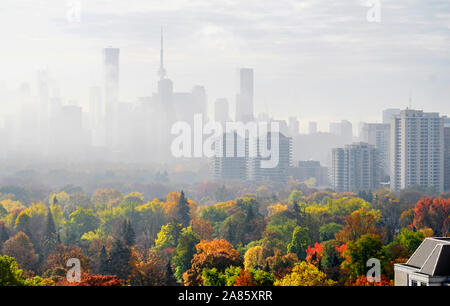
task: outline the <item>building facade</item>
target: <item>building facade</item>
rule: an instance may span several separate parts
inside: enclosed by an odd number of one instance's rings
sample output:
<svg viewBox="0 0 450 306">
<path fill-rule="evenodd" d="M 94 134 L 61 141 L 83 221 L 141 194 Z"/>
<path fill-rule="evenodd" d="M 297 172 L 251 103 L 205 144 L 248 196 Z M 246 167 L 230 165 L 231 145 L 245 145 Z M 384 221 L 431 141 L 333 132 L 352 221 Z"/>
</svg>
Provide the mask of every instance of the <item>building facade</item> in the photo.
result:
<svg viewBox="0 0 450 306">
<path fill-rule="evenodd" d="M 374 146 L 363 142 L 347 145 L 343 148 L 336 148 L 332 150 L 332 166 L 331 177 L 333 189 L 337 192 L 357 192 L 361 190 L 373 190 L 379 188 L 380 182 L 380 173 L 381 171 L 379 162 L 378 151 Z"/>
<path fill-rule="evenodd" d="M 438 113 L 425 113 L 419 110 L 406 109 L 402 111 L 399 116 L 393 118 L 391 124 L 391 189 L 397 191 L 413 187 L 419 186 L 431 188 L 436 192 L 442 192 L 444 188 L 444 132 L 443 121 Z"/>
</svg>

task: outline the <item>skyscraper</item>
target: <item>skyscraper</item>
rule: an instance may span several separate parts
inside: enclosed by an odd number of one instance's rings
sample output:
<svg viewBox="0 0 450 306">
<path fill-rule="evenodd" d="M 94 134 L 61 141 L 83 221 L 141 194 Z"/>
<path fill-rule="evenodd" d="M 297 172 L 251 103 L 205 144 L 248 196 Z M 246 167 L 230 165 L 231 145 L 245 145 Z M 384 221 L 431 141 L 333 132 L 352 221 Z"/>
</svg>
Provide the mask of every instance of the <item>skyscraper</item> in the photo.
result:
<svg viewBox="0 0 450 306">
<path fill-rule="evenodd" d="M 417 186 L 428 187 L 432 188 L 436 192 L 442 192 L 444 188 L 444 132 L 443 121 L 438 113 L 426 113 L 420 110 L 405 109 L 393 119 L 391 125 L 391 189 L 396 191 Z"/>
<path fill-rule="evenodd" d="M 222 99 L 217 99 L 215 102 L 215 110 L 214 108 L 215 114 L 215 118 L 214 118 L 216 122 L 219 122 L 223 124 L 229 121 L 229 107 L 227 99 L 221 98 Z"/>
<path fill-rule="evenodd" d="M 347 145 L 343 148 L 336 148 L 332 150 L 332 167 L 331 176 L 333 189 L 337 192 L 357 192 L 361 190 L 374 190 L 378 188 L 380 184 L 380 171 L 378 159 L 378 152 L 375 147 L 363 142 Z"/>
<path fill-rule="evenodd" d="M 254 120 L 254 74 L 253 69 L 247 68 L 240 68 L 240 92 L 237 96 L 236 101 L 236 121 L 248 122 Z"/>
<path fill-rule="evenodd" d="M 106 144 L 110 149 L 117 145 L 117 141 L 116 137 L 117 133 L 117 123 L 119 96 L 119 58 L 120 50 L 117 48 L 108 47 L 103 50 L 104 65 L 105 81 L 104 79 L 105 95 L 105 116 L 106 138 Z"/>
</svg>

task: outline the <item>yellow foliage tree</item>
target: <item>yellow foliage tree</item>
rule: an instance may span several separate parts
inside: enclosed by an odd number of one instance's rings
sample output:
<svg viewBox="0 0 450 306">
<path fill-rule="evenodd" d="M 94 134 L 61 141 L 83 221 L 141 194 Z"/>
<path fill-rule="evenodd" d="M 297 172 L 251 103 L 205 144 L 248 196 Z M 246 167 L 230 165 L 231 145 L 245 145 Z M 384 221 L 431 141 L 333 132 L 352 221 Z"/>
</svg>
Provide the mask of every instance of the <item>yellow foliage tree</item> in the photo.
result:
<svg viewBox="0 0 450 306">
<path fill-rule="evenodd" d="M 305 262 L 300 262 L 293 268 L 292 272 L 274 283 L 275 286 L 332 286 L 336 284 L 336 282 L 330 279 L 327 279 L 326 274 L 322 272 L 315 266 L 309 263 Z"/>
<path fill-rule="evenodd" d="M 265 263 L 265 261 L 263 255 L 263 248 L 260 246 L 256 246 L 247 250 L 247 251 L 244 256 L 244 265 L 246 270 L 248 270 L 255 267 L 255 266 L 259 266 L 263 267 Z"/>
</svg>

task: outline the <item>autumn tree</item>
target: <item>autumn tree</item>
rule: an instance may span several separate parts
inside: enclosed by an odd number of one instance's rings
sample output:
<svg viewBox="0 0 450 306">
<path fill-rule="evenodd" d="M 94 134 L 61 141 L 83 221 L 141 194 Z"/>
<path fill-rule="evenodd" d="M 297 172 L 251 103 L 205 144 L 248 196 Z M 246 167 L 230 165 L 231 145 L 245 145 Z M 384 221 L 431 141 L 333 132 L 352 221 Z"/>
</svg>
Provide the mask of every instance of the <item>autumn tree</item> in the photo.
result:
<svg viewBox="0 0 450 306">
<path fill-rule="evenodd" d="M 200 218 L 196 218 L 192 220 L 191 219 L 190 226 L 191 226 L 193 231 L 199 236 L 201 240 L 211 240 L 212 236 L 214 232 L 214 229 L 210 222 L 202 219 Z"/>
<path fill-rule="evenodd" d="M 358 287 L 365 286 L 393 286 L 393 281 L 389 279 L 386 275 L 381 275 L 380 277 L 380 281 L 378 282 L 375 281 L 370 283 L 365 275 L 359 275 L 356 280 L 353 281 L 351 280 L 345 285 L 350 286 L 360 286 Z"/>
<path fill-rule="evenodd" d="M 167 278 L 168 267 L 167 266 L 168 262 L 163 258 L 163 253 L 154 250 L 149 253 L 147 257 L 141 258 L 136 262 L 136 266 L 133 268 L 130 276 L 131 284 L 137 286 L 162 286 L 166 284 Z"/>
<path fill-rule="evenodd" d="M 110 273 L 110 262 L 108 254 L 104 245 L 103 245 L 100 252 L 99 256 L 98 269 L 97 269 L 99 274 L 104 275 L 109 275 Z"/>
<path fill-rule="evenodd" d="M 61 286 L 79 286 L 84 287 L 88 286 L 99 287 L 112 287 L 125 286 L 122 280 L 120 280 L 117 276 L 113 275 L 94 275 L 87 273 L 82 273 L 82 277 L 80 282 L 69 282 L 64 279 L 56 285 Z"/>
<path fill-rule="evenodd" d="M 378 234 L 378 231 L 376 227 L 376 223 L 380 220 L 381 216 L 378 212 L 374 210 L 370 210 L 365 207 L 363 207 L 351 213 L 351 214 L 346 217 L 345 225 L 343 229 L 336 233 L 336 240 L 345 243 L 349 241 L 354 241 L 364 235 L 369 234 Z"/>
<path fill-rule="evenodd" d="M 262 268 L 264 266 L 265 262 L 263 255 L 263 248 L 260 246 L 255 246 L 253 247 L 248 249 L 244 256 L 244 263 L 245 269 L 255 268 L 256 267 L 260 267 Z"/>
<path fill-rule="evenodd" d="M 450 231 L 450 199 L 434 198 L 429 197 L 427 198 L 423 198 L 418 201 L 414 209 L 414 215 L 413 226 L 418 229 L 428 227 L 432 229 L 436 233 L 442 236 L 446 236 Z"/>
<path fill-rule="evenodd" d="M 242 267 L 242 261 L 238 253 L 228 241 L 224 240 L 215 239 L 211 241 L 202 241 L 196 245 L 197 252 L 194 256 L 191 262 L 192 263 L 191 268 L 184 273 L 183 277 L 185 285 L 192 286 L 200 285 L 202 282 L 202 272 L 204 268 L 215 268 L 219 271 L 225 271 L 226 267 L 233 266 Z"/>
<path fill-rule="evenodd" d="M 257 285 L 252 275 L 249 270 L 243 269 L 242 269 L 239 274 L 235 279 L 234 287 L 235 286 L 255 286 Z"/>
<path fill-rule="evenodd" d="M 81 270 L 86 271 L 90 270 L 90 259 L 85 255 L 80 247 L 73 245 L 66 246 L 62 244 L 58 244 L 55 248 L 48 256 L 43 264 L 44 276 L 58 282 L 65 278 L 68 269 L 67 264 L 68 260 L 72 258 L 76 258 L 80 260 Z"/>
<path fill-rule="evenodd" d="M 291 273 L 279 280 L 275 281 L 274 285 L 277 286 L 331 286 L 336 283 L 332 280 L 327 278 L 325 273 L 322 272 L 315 266 L 306 262 L 301 262 L 296 264 Z"/>
<path fill-rule="evenodd" d="M 157 236 L 157 238 L 155 241 L 155 249 L 160 250 L 162 250 L 170 248 L 174 248 L 177 246 L 179 237 L 180 237 L 182 229 L 181 224 L 179 224 L 174 222 L 170 222 L 167 224 L 162 226 L 160 231 Z"/>
<path fill-rule="evenodd" d="M 181 191 L 180 196 L 177 203 L 177 221 L 182 224 L 183 227 L 187 227 L 189 224 L 191 218 L 190 213 L 190 207 L 188 202 L 186 198 L 185 197 L 184 191 Z"/>
<path fill-rule="evenodd" d="M 3 246 L 3 253 L 14 258 L 17 262 L 20 267 L 26 270 L 34 270 L 37 268 L 37 264 L 39 260 L 39 255 L 35 251 L 33 244 L 28 236 L 24 232 L 19 232 L 13 237 L 6 241 Z"/>
</svg>

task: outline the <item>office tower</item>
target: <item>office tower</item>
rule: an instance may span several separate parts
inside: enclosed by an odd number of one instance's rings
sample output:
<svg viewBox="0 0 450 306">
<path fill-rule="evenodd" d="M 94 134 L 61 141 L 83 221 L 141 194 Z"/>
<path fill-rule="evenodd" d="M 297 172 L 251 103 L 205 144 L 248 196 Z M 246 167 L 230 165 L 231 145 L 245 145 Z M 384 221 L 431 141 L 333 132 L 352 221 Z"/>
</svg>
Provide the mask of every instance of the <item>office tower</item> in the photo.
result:
<svg viewBox="0 0 450 306">
<path fill-rule="evenodd" d="M 317 132 L 317 122 L 309 122 L 309 134 L 316 134 Z"/>
<path fill-rule="evenodd" d="M 379 188 L 380 182 L 379 173 L 380 175 L 380 170 L 378 160 L 378 153 L 374 146 L 368 144 L 363 142 L 347 145 L 343 148 L 334 148 L 332 151 L 332 167 L 331 176 L 333 189 L 337 192 L 357 192 L 361 190 L 365 190 L 369 191 Z"/>
<path fill-rule="evenodd" d="M 222 99 L 217 99 L 215 103 L 215 110 L 214 108 L 215 114 L 215 121 L 224 124 L 229 121 L 229 107 L 227 99 L 221 98 Z"/>
<path fill-rule="evenodd" d="M 393 109 L 389 109 L 383 110 L 382 115 L 382 123 L 385 124 L 390 124 L 393 118 L 399 115 L 400 115 L 401 110 L 400 109 L 392 108 Z"/>
<path fill-rule="evenodd" d="M 353 142 L 353 130 L 352 123 L 346 120 L 342 120 L 340 124 L 340 134 L 343 139 L 344 143 L 348 144 Z"/>
<path fill-rule="evenodd" d="M 207 113 L 207 100 L 206 91 L 204 86 L 203 86 L 198 85 L 193 87 L 192 92 L 192 96 L 193 104 L 192 106 L 194 114 L 202 114 L 204 122 L 208 122 Z"/>
<path fill-rule="evenodd" d="M 253 69 L 245 68 L 240 68 L 240 91 L 236 99 L 236 121 L 248 122 L 254 120 L 254 107 L 253 103 L 254 95 L 254 76 Z"/>
<path fill-rule="evenodd" d="M 450 191 L 450 126 L 446 127 L 444 127 L 444 141 L 445 145 L 444 152 L 444 191 Z"/>
<path fill-rule="evenodd" d="M 49 78 L 48 71 L 44 70 L 38 70 L 38 81 L 39 103 L 39 144 L 40 142 L 42 152 L 46 155 L 48 148 L 49 116 Z"/>
<path fill-rule="evenodd" d="M 288 120 L 288 124 L 289 132 L 292 137 L 297 135 L 298 133 L 299 135 L 299 122 L 296 117 L 289 117 Z"/>
<path fill-rule="evenodd" d="M 391 121 L 391 189 L 397 191 L 418 186 L 427 187 L 431 188 L 436 192 L 442 192 L 444 187 L 444 132 L 443 121 L 438 113 L 426 113 L 420 110 L 405 109 Z"/>
<path fill-rule="evenodd" d="M 286 182 L 289 177 L 290 168 L 292 167 L 292 137 L 286 137 L 283 133 L 277 132 L 278 133 L 269 132 L 266 137 L 258 138 L 256 142 L 248 141 L 247 139 L 247 150 L 249 150 L 249 146 L 257 146 L 254 150 L 258 153 L 256 157 L 250 156 L 248 157 L 247 168 L 247 175 L 249 180 L 254 181 L 263 181 Z M 275 167 L 263 167 L 261 162 L 264 160 L 274 159 L 277 155 L 278 161 Z M 272 153 L 271 157 L 267 157 L 263 158 L 260 153 L 260 149 L 261 147 L 270 149 Z M 278 146 L 277 148 L 272 145 L 272 139 L 277 143 L 278 141 Z"/>
<path fill-rule="evenodd" d="M 374 123 L 364 123 L 361 130 L 361 141 L 369 144 L 374 146 L 379 152 L 380 162 L 380 166 L 383 170 L 383 177 L 390 176 L 390 124 Z"/>
<path fill-rule="evenodd" d="M 315 186 L 322 187 L 326 187 L 329 185 L 328 178 L 328 168 L 321 165 L 320 161 L 309 160 L 307 161 L 299 161 L 298 167 L 292 168 L 291 172 L 294 178 L 302 182 L 306 181 L 311 179 L 311 178 L 315 180 Z"/>
<path fill-rule="evenodd" d="M 117 124 L 119 96 L 119 59 L 120 49 L 108 47 L 103 50 L 104 68 L 105 78 L 104 82 L 105 92 L 105 117 L 106 139 L 106 144 L 109 149 L 114 148 L 117 144 Z"/>
</svg>

